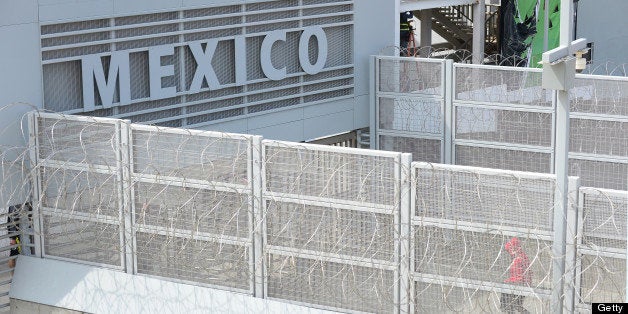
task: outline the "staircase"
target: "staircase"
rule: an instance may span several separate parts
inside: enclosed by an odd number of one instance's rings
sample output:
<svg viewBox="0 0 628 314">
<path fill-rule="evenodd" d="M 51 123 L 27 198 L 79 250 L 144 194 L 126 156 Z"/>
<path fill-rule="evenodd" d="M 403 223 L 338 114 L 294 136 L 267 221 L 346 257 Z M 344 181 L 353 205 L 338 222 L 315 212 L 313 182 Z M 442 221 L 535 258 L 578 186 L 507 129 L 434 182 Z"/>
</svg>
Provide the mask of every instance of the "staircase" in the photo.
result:
<svg viewBox="0 0 628 314">
<path fill-rule="evenodd" d="M 471 50 L 473 34 L 473 5 L 460 5 L 456 6 L 444 7 L 433 9 L 431 13 L 432 17 L 432 30 L 449 42 L 436 48 L 464 49 Z M 498 12 L 499 6 L 491 5 L 486 5 L 486 33 L 485 54 L 492 54 L 497 53 L 498 45 L 497 46 L 498 30 Z"/>
</svg>

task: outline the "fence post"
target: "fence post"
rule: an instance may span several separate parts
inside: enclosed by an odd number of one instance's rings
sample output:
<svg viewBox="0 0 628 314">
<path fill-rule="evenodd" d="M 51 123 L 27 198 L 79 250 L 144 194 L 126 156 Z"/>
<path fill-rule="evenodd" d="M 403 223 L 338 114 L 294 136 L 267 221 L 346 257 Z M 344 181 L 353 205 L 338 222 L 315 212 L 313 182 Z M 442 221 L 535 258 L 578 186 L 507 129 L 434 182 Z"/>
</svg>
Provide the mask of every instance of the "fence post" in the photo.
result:
<svg viewBox="0 0 628 314">
<path fill-rule="evenodd" d="M 118 161 L 120 183 L 119 187 L 122 198 L 121 215 L 124 231 L 123 236 L 125 272 L 129 274 L 135 274 L 136 268 L 135 261 L 136 251 L 134 225 L 134 205 L 132 192 L 131 175 L 132 148 L 130 121 L 124 120 L 118 122 L 119 132 L 119 137 L 118 150 L 119 154 Z"/>
<path fill-rule="evenodd" d="M 250 160 L 252 171 L 252 199 L 253 223 L 252 227 L 253 263 L 253 268 L 254 296 L 260 298 L 266 298 L 264 270 L 265 265 L 264 260 L 264 253 L 263 249 L 265 233 L 265 219 L 263 209 L 263 199 L 264 179 L 265 171 L 263 163 L 263 145 L 261 136 L 252 136 L 252 160 Z"/>
<path fill-rule="evenodd" d="M 411 189 L 412 155 L 408 153 L 401 154 L 400 181 L 400 207 L 399 205 L 400 229 L 399 241 L 400 249 L 399 272 L 400 300 L 399 298 L 400 306 L 399 307 L 400 313 L 409 313 L 409 307 L 411 295 L 410 282 L 411 278 L 410 249 L 411 231 L 410 227 L 412 210 L 411 203 Z"/>
<path fill-rule="evenodd" d="M 30 169 L 32 197 L 33 217 L 33 225 L 35 256 L 40 258 L 43 256 L 42 243 L 42 234 L 41 229 L 42 222 L 40 196 L 41 186 L 39 166 L 38 165 L 39 161 L 38 156 L 39 156 L 38 147 L 38 112 L 32 112 L 28 114 L 29 124 L 29 145 L 30 165 Z"/>
<path fill-rule="evenodd" d="M 566 223 L 566 237 L 565 272 L 565 280 L 564 289 L 565 293 L 564 304 L 564 308 L 567 313 L 573 313 L 575 308 L 575 290 L 578 285 L 576 285 L 576 274 L 577 246 L 578 224 L 578 211 L 580 210 L 578 201 L 579 193 L 580 181 L 578 177 L 569 177 L 569 199 Z"/>
<path fill-rule="evenodd" d="M 453 157 L 454 159 L 453 153 L 454 149 L 453 142 L 453 134 L 455 125 L 454 122 L 455 118 L 453 115 L 454 81 L 454 73 L 453 60 L 446 59 L 444 63 L 444 78 L 443 76 L 444 84 L 444 114 L 442 118 L 444 126 L 444 138 L 443 142 L 444 152 L 444 158 L 442 158 L 443 163 L 448 164 L 454 164 Z"/>
<path fill-rule="evenodd" d="M 369 65 L 370 87 L 371 94 L 370 101 L 370 127 L 369 131 L 370 139 L 370 149 L 379 149 L 378 132 L 377 132 L 379 125 L 378 119 L 379 115 L 378 105 L 379 77 L 379 62 L 376 56 L 371 56 Z"/>
</svg>

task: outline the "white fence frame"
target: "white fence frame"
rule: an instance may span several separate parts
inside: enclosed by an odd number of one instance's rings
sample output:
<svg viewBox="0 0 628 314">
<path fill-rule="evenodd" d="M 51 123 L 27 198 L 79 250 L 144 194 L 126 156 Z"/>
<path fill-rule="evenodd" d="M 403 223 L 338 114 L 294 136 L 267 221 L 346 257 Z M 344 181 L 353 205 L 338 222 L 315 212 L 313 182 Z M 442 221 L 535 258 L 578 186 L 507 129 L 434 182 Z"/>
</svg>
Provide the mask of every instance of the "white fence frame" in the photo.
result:
<svg viewBox="0 0 628 314">
<path fill-rule="evenodd" d="M 587 311 L 591 310 L 589 303 L 583 301 L 581 297 L 581 282 L 587 270 L 583 270 L 581 263 L 582 257 L 586 255 L 591 256 L 595 256 L 603 258 L 609 258 L 622 259 L 628 261 L 626 255 L 627 249 L 612 248 L 599 246 L 595 248 L 590 248 L 583 244 L 583 238 L 585 235 L 584 227 L 585 223 L 584 203 L 588 195 L 598 195 L 602 194 L 610 197 L 619 199 L 624 198 L 628 203 L 628 192 L 615 190 L 586 187 L 580 187 L 578 195 L 578 208 L 580 209 L 578 213 L 578 219 L 577 234 L 579 235 L 576 239 L 577 250 L 578 254 L 576 259 L 575 270 L 575 308 L 578 310 Z M 628 217 L 628 208 L 619 208 L 617 213 L 620 217 L 622 213 Z M 623 300 L 610 300 L 607 302 L 623 302 Z M 628 221 L 621 221 L 618 223 L 628 224 Z M 624 296 L 628 291 L 624 290 Z"/>
<path fill-rule="evenodd" d="M 455 164 L 456 146 L 480 147 L 549 154 L 549 173 L 553 173 L 556 167 L 554 159 L 555 151 L 556 119 L 556 94 L 552 91 L 552 106 L 540 106 L 523 104 L 461 100 L 457 99 L 455 82 L 457 70 L 462 68 L 479 69 L 488 69 L 515 72 L 541 73 L 542 69 L 454 63 L 450 60 L 380 56 L 372 56 L 371 77 L 371 88 L 373 92 L 371 98 L 372 117 L 371 122 L 371 148 L 380 149 L 379 135 L 395 136 L 401 138 L 415 138 L 441 140 L 441 163 L 450 164 Z M 415 98 L 434 99 L 434 95 L 422 95 L 418 93 L 386 93 L 380 91 L 379 81 L 381 76 L 381 69 L 380 65 L 382 60 L 403 62 L 407 63 L 414 62 L 419 66 L 423 64 L 442 63 L 441 83 L 444 89 L 444 107 L 441 111 L 444 129 L 440 138 L 430 134 L 428 136 L 401 131 L 381 129 L 379 123 L 379 98 L 383 96 L 405 98 Z M 494 109 L 512 111 L 545 113 L 551 115 L 551 146 L 526 145 L 513 143 L 462 139 L 456 138 L 456 110 L 461 107 Z M 568 153 L 570 163 L 576 161 L 599 161 L 628 167 L 628 156 L 597 154 L 599 153 L 584 153 L 572 151 Z M 579 112 L 573 109 L 570 115 L 570 120 L 574 119 L 628 123 L 628 115 Z M 589 80 L 597 82 L 609 81 L 628 84 L 628 78 L 622 77 L 576 74 L 576 80 Z M 400 70 L 391 68 L 391 72 L 398 79 Z"/>
<path fill-rule="evenodd" d="M 501 227 L 489 232 L 486 225 L 481 224 L 415 216 L 416 194 L 415 173 L 418 168 L 444 169 L 485 174 L 508 174 L 523 178 L 555 179 L 555 175 L 462 166 L 412 162 L 411 154 L 265 140 L 258 136 L 252 136 L 135 125 L 119 120 L 60 115 L 36 112 L 29 115 L 31 124 L 30 133 L 33 191 L 35 242 L 36 255 L 45 258 L 57 259 L 111 268 L 137 275 L 137 244 L 135 240 L 138 227 L 145 228 L 135 222 L 135 183 L 144 181 L 152 183 L 162 180 L 177 186 L 187 186 L 215 191 L 222 190 L 244 194 L 247 198 L 249 230 L 247 239 L 220 235 L 220 242 L 231 243 L 245 246 L 249 253 L 249 288 L 244 290 L 213 284 L 200 283 L 166 277 L 170 280 L 240 292 L 262 298 L 268 298 L 268 260 L 269 254 L 309 258 L 336 263 L 368 267 L 393 272 L 393 303 L 390 310 L 396 313 L 412 313 L 414 309 L 414 289 L 417 281 L 451 285 L 450 279 L 456 279 L 454 286 L 509 293 L 514 290 L 510 285 L 495 283 L 487 287 L 487 282 L 423 274 L 420 279 L 414 269 L 414 233 L 417 226 L 426 224 L 444 228 L 515 235 L 521 233 L 518 227 Z M 116 266 L 54 256 L 46 252 L 41 215 L 51 211 L 41 207 L 42 183 L 40 168 L 47 165 L 57 168 L 115 175 L 116 188 L 118 192 L 119 217 L 108 217 L 66 212 L 66 216 L 79 217 L 101 223 L 120 225 L 121 265 Z M 315 205 L 337 209 L 391 215 L 394 222 L 392 261 L 364 258 L 327 252 L 268 245 L 266 224 L 267 202 L 277 200 L 291 203 Z M 327 196 L 323 197 L 290 193 L 270 192 L 267 188 L 266 150 L 268 146 L 317 152 L 337 153 L 346 155 L 382 157 L 391 158 L 394 162 L 391 204 L 383 204 Z M 218 138 L 237 138 L 246 140 L 246 176 L 248 181 L 245 185 L 191 179 L 183 177 L 167 177 L 136 173 L 134 168 L 133 131 L 144 131 Z M 114 168 L 83 163 L 75 163 L 41 159 L 39 155 L 38 118 L 44 118 L 92 123 L 103 123 L 115 126 L 114 142 L 116 163 Z M 578 178 L 570 178 L 570 209 L 561 225 L 567 232 L 565 268 L 576 272 L 565 273 L 563 309 L 569 312 L 582 307 L 574 297 L 580 286 L 580 260 L 576 255 L 582 231 L 582 195 L 592 188 L 579 188 Z M 517 293 L 550 298 L 550 293 L 545 289 L 520 288 Z M 282 301 L 328 309 L 355 312 L 351 310 L 292 300 L 277 298 Z M 555 231 L 536 233 L 530 237 L 548 241 L 555 241 Z M 156 233 L 170 233 L 176 231 L 167 228 L 149 227 Z M 216 241 L 215 235 L 209 234 L 200 240 Z M 622 191 L 615 191 L 613 195 L 625 196 Z M 587 254 L 586 249 L 578 254 Z M 54 214 L 61 213 L 55 209 Z M 622 254 L 618 251 L 611 254 Z"/>
</svg>

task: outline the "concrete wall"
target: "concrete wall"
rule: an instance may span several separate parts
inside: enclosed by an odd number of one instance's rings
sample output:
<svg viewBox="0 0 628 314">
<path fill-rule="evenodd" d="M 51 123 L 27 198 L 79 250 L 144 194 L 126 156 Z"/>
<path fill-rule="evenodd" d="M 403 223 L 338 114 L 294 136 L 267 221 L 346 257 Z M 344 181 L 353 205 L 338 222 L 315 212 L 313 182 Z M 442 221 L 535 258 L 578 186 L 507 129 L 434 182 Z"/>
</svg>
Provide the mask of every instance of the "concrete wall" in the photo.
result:
<svg viewBox="0 0 628 314">
<path fill-rule="evenodd" d="M 594 44 L 593 60 L 594 64 L 603 64 L 607 62 L 611 62 L 615 65 L 628 64 L 628 30 L 628 19 L 626 19 L 626 12 L 628 12 L 628 1 L 606 0 L 580 0 L 578 3 L 577 27 L 576 32 L 577 37 L 583 37 Z"/>
<path fill-rule="evenodd" d="M 73 263 L 25 256 L 19 256 L 10 293 L 12 313 L 116 313 L 252 313 L 295 313 L 330 314 L 335 312 L 317 309 L 249 296 L 242 294 L 186 284 L 171 282 L 140 275 L 132 275 L 117 271 Z"/>
</svg>

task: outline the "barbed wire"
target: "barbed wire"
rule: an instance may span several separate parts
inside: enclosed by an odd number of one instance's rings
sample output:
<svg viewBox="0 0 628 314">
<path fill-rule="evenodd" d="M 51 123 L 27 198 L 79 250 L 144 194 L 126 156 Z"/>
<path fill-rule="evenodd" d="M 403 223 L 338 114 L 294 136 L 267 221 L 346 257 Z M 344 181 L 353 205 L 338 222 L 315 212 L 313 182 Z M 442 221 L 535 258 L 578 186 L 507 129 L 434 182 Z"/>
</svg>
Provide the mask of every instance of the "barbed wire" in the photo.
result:
<svg viewBox="0 0 628 314">
<path fill-rule="evenodd" d="M 521 307 L 531 312 L 548 312 L 552 265 L 551 214 L 553 210 L 553 181 L 543 174 L 532 180 L 525 174 L 427 164 L 406 170 L 396 153 L 273 141 L 258 142 L 251 136 L 128 124 L 124 121 L 35 113 L 37 151 L 25 144 L 3 145 L 2 200 L 5 207 L 30 201 L 34 208 L 33 223 L 41 218 L 41 229 L 35 231 L 22 219 L 23 239 L 42 237 L 44 257 L 122 270 L 131 267 L 136 274 L 256 295 L 260 286 L 269 297 L 331 309 L 389 313 L 399 306 L 395 293 L 405 279 L 395 270 L 406 267 L 411 280 L 404 296 L 418 313 L 449 311 L 456 312 L 493 312 Z M 622 264 L 607 256 L 608 246 L 619 249 L 625 242 L 625 197 L 603 190 L 592 189 L 592 199 L 585 198 L 583 220 L 586 232 L 578 234 L 586 253 L 578 257 L 583 266 L 576 271 L 584 286 L 580 307 L 599 298 L 615 300 L 623 296 L 625 276 L 618 268 Z M 509 284 L 512 260 L 505 245 L 517 237 L 528 258 L 531 281 Z M 415 208 L 403 207 L 401 188 L 413 181 Z M 400 231 L 396 225 L 402 210 L 411 221 L 408 231 Z M 412 180 L 402 184 L 398 169 L 407 174 L 413 173 Z M 36 157 L 37 168 L 31 168 L 31 155 Z M 615 242 L 601 242 L 597 240 L 613 238 Z M 22 129 L 27 132 L 26 117 Z M 408 252 L 400 250 L 407 244 Z"/>
<path fill-rule="evenodd" d="M 445 59 L 450 59 L 460 63 L 473 63 L 473 53 L 469 50 L 465 49 L 437 48 L 432 47 L 402 48 L 398 46 L 388 46 L 380 50 L 379 55 L 388 56 L 395 56 L 418 57 Z M 621 76 L 623 77 L 628 76 L 628 63 L 620 63 L 610 60 L 596 60 L 594 61 L 587 61 L 585 68 L 578 73 L 597 75 Z M 483 60 L 482 64 L 489 65 L 524 67 L 530 67 L 528 59 L 517 56 L 507 56 L 500 54 L 485 54 Z"/>
</svg>

